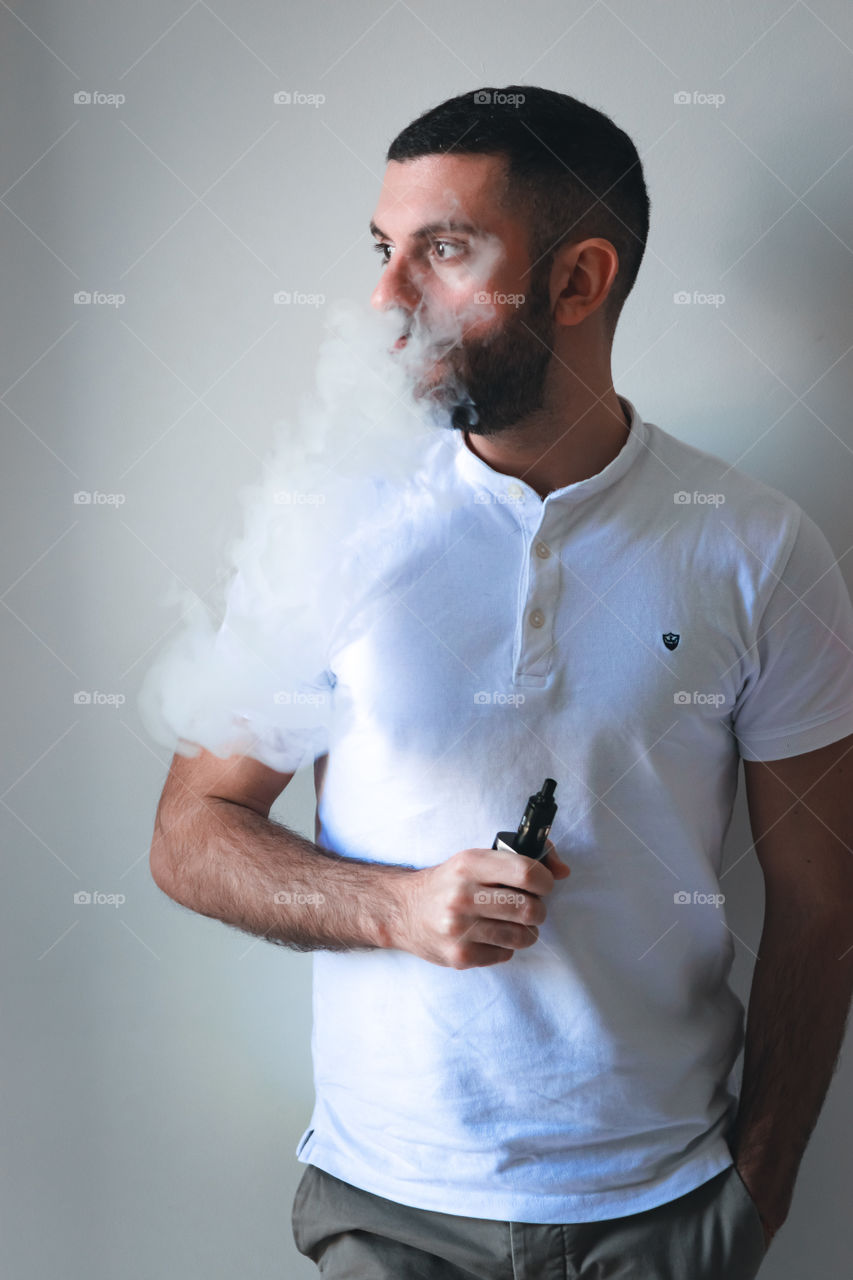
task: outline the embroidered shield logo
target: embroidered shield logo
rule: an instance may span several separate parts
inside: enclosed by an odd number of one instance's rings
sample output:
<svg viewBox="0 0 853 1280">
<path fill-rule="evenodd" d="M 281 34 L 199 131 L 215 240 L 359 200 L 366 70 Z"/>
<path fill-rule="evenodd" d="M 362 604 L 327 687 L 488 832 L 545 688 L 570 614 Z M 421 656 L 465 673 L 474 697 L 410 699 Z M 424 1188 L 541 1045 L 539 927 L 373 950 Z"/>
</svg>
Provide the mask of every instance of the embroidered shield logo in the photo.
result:
<svg viewBox="0 0 853 1280">
<path fill-rule="evenodd" d="M 674 650 L 678 645 L 680 638 L 680 634 L 669 632 L 662 634 L 662 641 L 669 650 Z"/>
</svg>

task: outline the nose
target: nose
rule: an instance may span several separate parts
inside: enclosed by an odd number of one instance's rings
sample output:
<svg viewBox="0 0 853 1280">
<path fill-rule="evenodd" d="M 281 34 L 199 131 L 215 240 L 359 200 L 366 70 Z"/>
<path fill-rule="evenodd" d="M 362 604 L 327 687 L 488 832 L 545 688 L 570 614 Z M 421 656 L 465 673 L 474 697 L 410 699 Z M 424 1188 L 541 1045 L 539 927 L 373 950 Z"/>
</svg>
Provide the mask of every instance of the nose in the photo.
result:
<svg viewBox="0 0 853 1280">
<path fill-rule="evenodd" d="M 378 310 L 386 310 L 395 306 L 409 312 L 415 311 L 421 300 L 421 292 L 396 250 L 382 270 L 379 280 L 371 297 L 371 305 Z"/>
</svg>

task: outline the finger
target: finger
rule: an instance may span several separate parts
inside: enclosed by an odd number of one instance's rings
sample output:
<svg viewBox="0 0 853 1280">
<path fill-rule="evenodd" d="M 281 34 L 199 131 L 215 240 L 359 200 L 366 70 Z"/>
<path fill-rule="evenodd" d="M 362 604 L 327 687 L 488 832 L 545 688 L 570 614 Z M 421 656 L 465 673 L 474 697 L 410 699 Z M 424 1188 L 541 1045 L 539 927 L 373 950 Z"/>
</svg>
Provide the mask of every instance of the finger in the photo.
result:
<svg viewBox="0 0 853 1280">
<path fill-rule="evenodd" d="M 546 862 L 551 872 L 563 879 L 570 874 L 570 867 L 564 862 L 550 838 L 546 840 L 546 850 L 547 848 Z"/>
<path fill-rule="evenodd" d="M 469 937 L 482 937 L 476 930 L 491 923 L 504 922 L 511 922 L 526 929 L 535 928 L 545 920 L 545 909 L 538 895 L 521 890 L 502 887 L 479 890 L 474 896 L 475 909 L 479 917 L 476 923 L 468 932 Z M 526 918 L 518 919 L 522 914 Z M 491 940 L 483 937 L 482 941 Z"/>
</svg>

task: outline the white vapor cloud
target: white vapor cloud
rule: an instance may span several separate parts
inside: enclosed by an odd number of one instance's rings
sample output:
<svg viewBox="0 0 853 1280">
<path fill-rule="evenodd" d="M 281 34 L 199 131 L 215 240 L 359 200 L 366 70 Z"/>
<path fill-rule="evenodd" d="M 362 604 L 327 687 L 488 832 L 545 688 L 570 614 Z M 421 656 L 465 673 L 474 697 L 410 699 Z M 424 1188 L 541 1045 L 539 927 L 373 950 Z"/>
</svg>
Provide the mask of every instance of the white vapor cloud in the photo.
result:
<svg viewBox="0 0 853 1280">
<path fill-rule="evenodd" d="M 410 313 L 393 306 L 384 312 L 342 301 L 330 309 L 329 332 L 319 352 L 315 393 L 306 398 L 295 421 L 276 423 L 276 435 L 260 481 L 244 494 L 243 536 L 227 549 L 230 575 L 225 626 L 216 623 L 198 595 L 173 587 L 165 604 L 180 604 L 186 618 L 146 673 L 138 698 L 139 715 L 152 738 L 172 750 L 195 756 L 200 746 L 222 758 L 243 753 L 282 769 L 278 752 L 291 750 L 300 758 L 307 734 L 323 732 L 330 714 L 330 699 L 316 683 L 332 631 L 386 580 L 396 560 L 405 555 L 407 511 L 417 499 L 417 474 L 426 452 L 441 434 L 453 433 L 447 406 L 468 396 L 456 378 L 445 378 L 445 407 L 413 392 L 418 372 L 430 355 L 457 342 L 467 325 L 488 313 L 482 304 L 427 314 L 426 303 Z M 494 260 L 495 248 L 485 245 L 487 273 Z M 392 349 L 403 332 L 410 334 L 404 349 Z"/>
</svg>

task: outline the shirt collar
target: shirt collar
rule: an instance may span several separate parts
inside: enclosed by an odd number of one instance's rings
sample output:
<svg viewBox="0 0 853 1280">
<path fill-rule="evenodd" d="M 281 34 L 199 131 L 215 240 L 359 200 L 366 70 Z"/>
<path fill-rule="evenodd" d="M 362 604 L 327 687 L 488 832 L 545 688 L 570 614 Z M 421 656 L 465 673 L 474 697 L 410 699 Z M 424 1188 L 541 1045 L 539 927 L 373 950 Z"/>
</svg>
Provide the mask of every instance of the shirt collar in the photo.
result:
<svg viewBox="0 0 853 1280">
<path fill-rule="evenodd" d="M 648 435 L 647 427 L 632 402 L 620 395 L 618 399 L 629 416 L 629 434 L 619 453 L 600 471 L 591 476 L 553 491 L 543 500 L 533 487 L 516 477 L 498 472 L 472 451 L 462 431 L 458 432 L 454 442 L 456 449 L 455 463 L 459 474 L 472 485 L 484 488 L 507 504 L 528 515 L 537 512 L 541 514 L 544 504 L 566 504 L 578 502 L 607 488 L 627 472 L 645 443 Z"/>
</svg>

